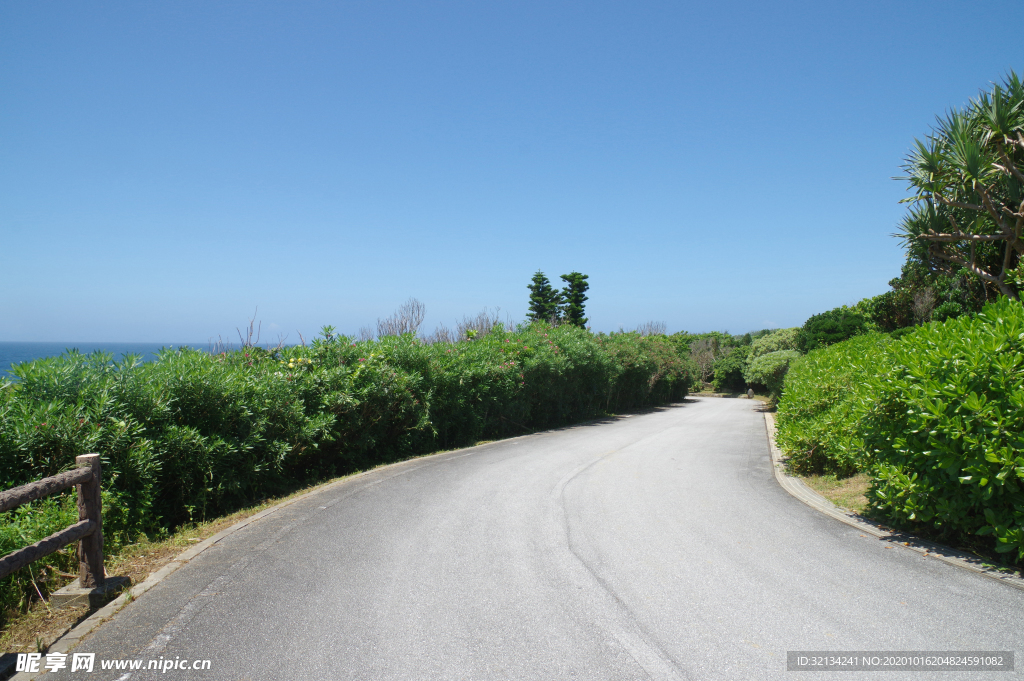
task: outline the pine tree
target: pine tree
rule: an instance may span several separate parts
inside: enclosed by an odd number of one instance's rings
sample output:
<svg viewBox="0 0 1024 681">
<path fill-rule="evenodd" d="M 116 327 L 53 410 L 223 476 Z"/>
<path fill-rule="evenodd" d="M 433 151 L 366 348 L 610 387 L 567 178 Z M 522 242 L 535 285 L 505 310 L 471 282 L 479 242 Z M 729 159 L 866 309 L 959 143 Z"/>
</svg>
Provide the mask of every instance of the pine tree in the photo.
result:
<svg viewBox="0 0 1024 681">
<path fill-rule="evenodd" d="M 561 294 L 553 288 L 549 280 L 539 269 L 532 278 L 532 283 L 527 287 L 530 291 L 529 319 L 533 321 L 556 321 L 559 315 L 559 310 L 561 303 Z"/>
<path fill-rule="evenodd" d="M 567 283 L 561 294 L 562 302 L 562 319 L 566 322 L 583 328 L 589 320 L 584 317 L 584 303 L 588 299 L 585 293 L 589 288 L 587 281 L 588 276 L 574 271 L 569 274 L 562 274 L 561 279 Z"/>
</svg>

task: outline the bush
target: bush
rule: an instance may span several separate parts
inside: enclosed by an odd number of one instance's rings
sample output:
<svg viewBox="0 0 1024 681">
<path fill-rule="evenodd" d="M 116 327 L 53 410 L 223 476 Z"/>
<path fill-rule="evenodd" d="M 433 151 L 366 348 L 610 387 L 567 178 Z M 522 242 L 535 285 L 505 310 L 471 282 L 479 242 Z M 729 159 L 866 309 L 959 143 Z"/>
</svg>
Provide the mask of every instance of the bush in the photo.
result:
<svg viewBox="0 0 1024 681">
<path fill-rule="evenodd" d="M 810 317 L 800 331 L 798 340 L 799 348 L 804 352 L 843 341 L 867 331 L 867 321 L 864 316 L 845 307 L 841 307 Z"/>
<path fill-rule="evenodd" d="M 897 523 L 910 528 L 931 528 L 946 537 L 965 538 L 978 535 L 990 537 L 995 550 L 1024 562 L 1024 391 L 1024 309 L 1019 302 L 1005 298 L 985 306 L 977 316 L 964 316 L 924 326 L 890 346 L 891 367 L 871 378 L 862 406 L 864 413 L 859 429 L 866 451 L 871 454 L 874 482 L 870 497 L 875 508 Z"/>
<path fill-rule="evenodd" d="M 793 471 L 801 475 L 829 473 L 844 477 L 864 469 L 867 465 L 856 436 L 859 405 L 865 400 L 866 378 L 876 375 L 885 364 L 885 350 L 892 341 L 888 335 L 876 333 L 856 337 L 813 351 L 792 363 L 785 379 L 785 391 L 778 405 L 778 447 L 789 456 L 788 464 Z"/>
<path fill-rule="evenodd" d="M 783 350 L 799 350 L 798 339 L 800 327 L 789 328 L 777 330 L 759 337 L 755 340 L 751 344 L 748 356 L 749 361 L 766 354 Z"/>
<path fill-rule="evenodd" d="M 749 344 L 731 349 L 724 357 L 717 360 L 713 365 L 714 375 L 713 382 L 714 390 L 718 392 L 743 392 L 746 388 L 746 383 L 743 376 L 743 372 L 750 349 Z"/>
<path fill-rule="evenodd" d="M 935 321 L 943 321 L 960 316 L 965 313 L 964 307 L 961 303 L 954 301 L 947 301 L 940 304 L 933 309 L 931 313 L 931 319 Z"/>
<path fill-rule="evenodd" d="M 911 290 L 901 288 L 892 290 L 861 302 L 858 307 L 867 308 L 870 319 L 876 325 L 877 329 L 886 332 L 891 332 L 902 328 L 911 327 L 915 324 L 914 313 L 914 300 Z"/>
<path fill-rule="evenodd" d="M 598 342 L 618 368 L 605 410 L 613 412 L 620 412 L 632 409 L 678 401 L 685 397 L 697 370 L 677 355 L 674 345 L 663 336 L 643 336 L 638 333 L 631 332 L 598 336 Z"/>
<path fill-rule="evenodd" d="M 987 300 L 988 292 L 983 281 L 967 268 L 963 268 L 953 273 L 943 274 L 936 271 L 920 259 L 924 254 L 911 248 L 907 255 L 907 261 L 903 266 L 901 276 L 890 281 L 891 290 L 872 298 L 866 298 L 855 305 L 852 309 L 866 317 L 870 330 L 892 332 L 928 321 L 943 321 L 949 318 L 978 312 Z"/>
<path fill-rule="evenodd" d="M 78 514 L 74 490 L 25 505 L 0 515 L 0 556 L 24 547 L 78 522 Z M 57 571 L 70 572 L 78 569 L 75 543 L 57 552 L 34 562 L 29 566 L 12 574 L 0 582 L 0 624 L 4 619 L 4 614 L 13 610 L 24 611 L 37 595 L 36 585 L 46 596 L 56 584 Z"/>
<path fill-rule="evenodd" d="M 912 327 L 904 327 L 896 329 L 889 334 L 891 339 L 896 340 L 901 338 L 915 331 L 916 327 L 910 326 Z"/>
<path fill-rule="evenodd" d="M 765 387 L 773 399 L 777 400 L 782 393 L 784 379 L 791 362 L 800 357 L 800 353 L 794 350 L 781 350 L 762 355 L 751 360 L 744 371 L 744 377 L 747 382 Z"/>
</svg>

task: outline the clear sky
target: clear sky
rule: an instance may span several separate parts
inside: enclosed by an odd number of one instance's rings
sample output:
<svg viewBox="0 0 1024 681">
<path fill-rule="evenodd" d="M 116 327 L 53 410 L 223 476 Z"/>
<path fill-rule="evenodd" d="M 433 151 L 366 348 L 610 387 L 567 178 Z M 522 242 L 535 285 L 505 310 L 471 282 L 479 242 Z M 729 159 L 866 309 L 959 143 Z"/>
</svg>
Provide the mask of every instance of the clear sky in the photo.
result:
<svg viewBox="0 0 1024 681">
<path fill-rule="evenodd" d="M 0 341 L 198 341 L 235 332 L 257 308 L 265 338 L 311 336 L 326 323 L 353 334 L 414 296 L 428 307 L 424 331 L 495 306 L 516 321 L 526 316 L 528 280 L 538 268 L 553 278 L 576 269 L 591 276 L 587 310 L 595 331 L 663 321 L 670 331 L 747 330 L 800 324 L 812 314 L 883 292 L 904 259 L 895 232 L 906 187 L 893 179 L 913 140 L 926 134 L 937 113 L 962 104 L 1009 70 L 1024 71 L 1024 2 L 421 2 L 0 2 Z"/>
</svg>

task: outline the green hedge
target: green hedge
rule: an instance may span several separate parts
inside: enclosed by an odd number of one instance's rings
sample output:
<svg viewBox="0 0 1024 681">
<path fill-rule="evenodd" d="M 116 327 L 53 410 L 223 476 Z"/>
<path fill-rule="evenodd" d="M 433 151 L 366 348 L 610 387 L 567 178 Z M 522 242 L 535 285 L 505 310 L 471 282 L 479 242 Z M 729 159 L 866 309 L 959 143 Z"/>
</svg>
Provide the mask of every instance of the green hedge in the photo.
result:
<svg viewBox="0 0 1024 681">
<path fill-rule="evenodd" d="M 799 474 L 833 473 L 843 478 L 863 469 L 866 465 L 856 438 L 856 421 L 859 417 L 858 408 L 865 399 L 868 377 L 875 375 L 884 362 L 884 351 L 892 341 L 888 335 L 876 333 L 856 337 L 813 351 L 793 362 L 785 379 L 785 390 L 778 404 L 777 421 L 777 444 L 787 456 L 790 469 Z"/>
<path fill-rule="evenodd" d="M 747 388 L 743 373 L 747 363 L 747 359 L 751 346 L 738 346 L 730 349 L 725 356 L 715 361 L 713 368 L 714 372 L 713 387 L 716 392 L 728 392 L 733 393 L 742 392 Z"/>
<path fill-rule="evenodd" d="M 17 366 L 17 382 L 0 387 L 0 490 L 26 483 L 71 467 L 77 454 L 101 452 L 104 469 L 104 526 L 107 545 L 112 550 L 145 534 L 158 537 L 181 524 L 223 514 L 314 481 L 414 455 L 576 422 L 595 416 L 683 399 L 692 373 L 665 337 L 630 334 L 595 335 L 573 326 L 552 327 L 539 323 L 509 331 L 499 327 L 484 337 L 462 343 L 428 345 L 410 335 L 360 343 L 328 333 L 307 347 L 290 347 L 274 352 L 253 348 L 214 356 L 190 349 L 163 350 L 156 362 L 141 364 L 136 356 L 116 363 L 102 353 L 87 356 L 74 353 Z M 0 551 L 6 552 L 38 540 L 67 519 L 68 500 L 59 498 L 0 516 Z M 0 613 L 25 602 L 34 589 L 24 569 L 0 583 Z M 37 576 L 49 564 L 68 571 L 74 562 L 68 551 L 37 564 Z"/>
<path fill-rule="evenodd" d="M 871 458 L 875 482 L 870 496 L 876 509 L 903 526 L 928 528 L 945 536 L 964 538 L 970 535 L 991 536 L 994 549 L 1024 563 L 1024 339 L 1024 309 L 1018 301 L 1005 299 L 986 305 L 977 316 L 964 316 L 923 326 L 890 346 L 891 368 L 868 379 L 869 389 L 858 434 Z"/>
<path fill-rule="evenodd" d="M 758 356 L 749 361 L 743 373 L 746 383 L 764 386 L 774 400 L 778 400 L 782 392 L 786 374 L 791 363 L 802 355 L 796 350 L 779 350 Z"/>
<path fill-rule="evenodd" d="M 799 344 L 800 326 L 773 331 L 761 336 L 751 343 L 747 361 L 751 361 L 763 355 L 784 350 L 799 350 Z"/>
<path fill-rule="evenodd" d="M 897 339 L 879 334 L 861 336 L 813 352 L 793 364 L 779 408 L 779 442 L 797 473 L 834 472 L 841 475 L 857 470 L 867 471 L 874 478 L 869 496 L 874 511 L 897 526 L 951 541 L 987 547 L 1024 564 L 1024 309 L 1019 301 L 1004 299 L 986 305 L 980 313 L 917 327 Z"/>
<path fill-rule="evenodd" d="M 867 332 L 868 322 L 866 318 L 856 311 L 845 306 L 814 315 L 809 318 L 800 330 L 798 339 L 799 349 L 805 352 L 828 346 Z"/>
</svg>

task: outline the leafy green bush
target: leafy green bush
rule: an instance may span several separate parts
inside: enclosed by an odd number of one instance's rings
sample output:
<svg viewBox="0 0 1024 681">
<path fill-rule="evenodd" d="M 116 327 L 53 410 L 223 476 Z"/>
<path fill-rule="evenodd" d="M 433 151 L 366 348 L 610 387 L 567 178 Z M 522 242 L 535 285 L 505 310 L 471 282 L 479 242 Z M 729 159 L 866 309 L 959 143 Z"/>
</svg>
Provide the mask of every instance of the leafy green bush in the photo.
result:
<svg viewBox="0 0 1024 681">
<path fill-rule="evenodd" d="M 896 329 L 889 334 L 891 339 L 896 340 L 901 338 L 915 331 L 916 327 L 910 326 L 912 327 L 904 327 Z"/>
<path fill-rule="evenodd" d="M 598 342 L 618 368 L 605 410 L 613 412 L 621 412 L 626 410 L 681 400 L 686 396 L 691 379 L 695 372 L 692 366 L 678 356 L 672 343 L 662 336 L 644 336 L 632 332 L 598 336 Z"/>
<path fill-rule="evenodd" d="M 976 274 L 966 268 L 944 274 L 936 270 L 927 249 L 922 250 L 922 244 L 915 244 L 908 250 L 906 263 L 902 267 L 901 276 L 890 280 L 891 291 L 860 301 L 852 309 L 867 318 L 869 330 L 890 332 L 912 327 L 916 324 L 929 321 L 943 321 L 949 318 L 978 312 L 987 301 L 990 292 Z"/>
<path fill-rule="evenodd" d="M 688 365 L 692 376 L 691 390 L 700 391 L 706 388 L 705 379 L 711 380 L 715 391 L 740 391 L 746 388 L 742 373 L 753 343 L 780 330 L 768 329 L 740 335 L 731 335 L 725 332 L 712 332 L 697 334 L 680 332 L 667 337 L 684 363 Z M 786 329 L 772 340 L 762 341 L 759 347 L 760 354 L 780 349 L 795 347 Z"/>
<path fill-rule="evenodd" d="M 886 334 L 874 333 L 857 337 L 812 351 L 792 363 L 785 379 L 785 390 L 778 405 L 777 421 L 778 425 L 777 444 L 789 457 L 789 467 L 800 475 L 830 473 L 843 477 L 864 469 L 866 465 L 857 436 L 858 407 L 866 400 L 866 379 L 875 375 L 885 366 L 885 350 L 893 340 Z"/>
<path fill-rule="evenodd" d="M 743 371 L 745 367 L 750 349 L 750 345 L 743 345 L 731 349 L 725 356 L 715 361 L 713 367 L 714 371 L 713 386 L 716 392 L 743 392 L 746 388 L 746 383 L 743 376 Z"/>
<path fill-rule="evenodd" d="M 75 496 L 73 491 L 21 506 L 14 510 L 0 514 L 0 556 L 24 547 L 78 522 L 78 514 Z M 57 582 L 58 573 L 77 571 L 76 545 L 72 545 L 37 561 L 0 581 L 0 625 L 4 620 L 4 614 L 13 610 L 24 611 L 37 596 L 37 588 L 46 596 Z"/>
<path fill-rule="evenodd" d="M 190 349 L 163 350 L 155 362 L 143 364 L 134 356 L 115 363 L 109 355 L 72 353 L 16 366 L 17 383 L 0 386 L 0 490 L 70 469 L 79 453 L 100 452 L 104 471 L 104 535 L 109 550 L 144 535 L 159 536 L 181 524 L 219 515 L 320 479 L 419 454 L 570 423 L 600 415 L 683 399 L 692 380 L 692 369 L 666 337 L 626 333 L 597 336 L 578 326 L 537 323 L 510 331 L 499 326 L 468 342 L 426 344 L 411 335 L 385 337 L 376 342 L 358 342 L 326 332 L 308 347 L 290 347 L 272 352 L 253 347 L 213 356 Z M 9 551 L 39 540 L 61 523 L 63 507 L 41 506 L 34 525 L 21 514 L 0 516 L 0 550 Z M 26 583 L 20 572 L 0 582 L 0 613 L 24 601 Z"/>
<path fill-rule="evenodd" d="M 716 341 L 719 347 L 743 344 L 742 337 L 736 337 L 724 332 L 691 333 L 683 331 L 667 336 L 676 348 L 679 355 L 684 356 L 689 354 L 691 345 L 696 342 L 705 339 L 712 339 Z"/>
<path fill-rule="evenodd" d="M 877 296 L 860 301 L 855 307 L 857 311 L 865 315 L 879 331 L 890 332 L 902 328 L 913 326 L 915 322 L 913 293 L 908 289 L 902 288 L 888 291 Z"/>
<path fill-rule="evenodd" d="M 789 328 L 777 330 L 759 337 L 751 343 L 748 357 L 749 361 L 766 354 L 786 350 L 799 350 L 798 342 L 800 327 Z"/>
<path fill-rule="evenodd" d="M 960 316 L 965 313 L 964 307 L 961 303 L 954 301 L 946 301 L 936 306 L 931 313 L 931 319 L 935 321 L 943 321 Z"/>
<path fill-rule="evenodd" d="M 780 350 L 756 357 L 749 363 L 744 371 L 744 377 L 747 383 L 756 384 L 765 387 L 773 399 L 777 400 L 782 392 L 785 376 L 792 361 L 800 357 L 800 353 L 794 350 Z"/>
<path fill-rule="evenodd" d="M 890 346 L 891 368 L 868 379 L 859 431 L 865 450 L 872 455 L 874 483 L 870 496 L 875 508 L 903 526 L 931 528 L 949 537 L 990 536 L 996 551 L 1015 554 L 1016 560 L 1024 562 L 1024 395 L 1024 309 L 1018 301 L 1003 299 L 985 306 L 977 316 L 965 316 L 923 326 Z"/>
<path fill-rule="evenodd" d="M 805 352 L 843 341 L 867 331 L 867 319 L 861 314 L 851 309 L 844 307 L 839 307 L 811 317 L 807 320 L 799 333 L 798 345 L 801 350 Z"/>
</svg>

